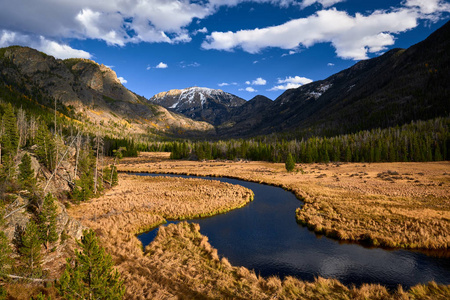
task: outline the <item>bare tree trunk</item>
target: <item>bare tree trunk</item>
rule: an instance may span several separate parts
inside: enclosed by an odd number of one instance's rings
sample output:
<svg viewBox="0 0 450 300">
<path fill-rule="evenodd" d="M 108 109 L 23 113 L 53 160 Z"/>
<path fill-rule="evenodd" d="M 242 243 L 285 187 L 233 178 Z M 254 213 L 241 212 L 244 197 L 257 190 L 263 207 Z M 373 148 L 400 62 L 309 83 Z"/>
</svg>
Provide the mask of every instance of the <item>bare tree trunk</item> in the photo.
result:
<svg viewBox="0 0 450 300">
<path fill-rule="evenodd" d="M 81 142 L 81 137 L 78 132 L 78 134 L 76 138 L 76 158 L 74 172 L 74 181 L 77 175 L 77 170 L 79 157 Z"/>
<path fill-rule="evenodd" d="M 97 132 L 96 141 L 96 162 L 94 176 L 94 194 L 97 194 L 97 190 L 98 176 L 98 168 L 99 150 L 99 142 L 100 138 Z"/>
</svg>

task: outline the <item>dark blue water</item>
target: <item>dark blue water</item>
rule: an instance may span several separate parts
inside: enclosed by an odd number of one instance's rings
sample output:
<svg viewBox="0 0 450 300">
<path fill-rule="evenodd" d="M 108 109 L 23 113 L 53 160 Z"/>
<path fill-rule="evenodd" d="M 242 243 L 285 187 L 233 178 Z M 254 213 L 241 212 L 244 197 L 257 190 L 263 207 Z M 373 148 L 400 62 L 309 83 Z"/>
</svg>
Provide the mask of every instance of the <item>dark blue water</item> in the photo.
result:
<svg viewBox="0 0 450 300">
<path fill-rule="evenodd" d="M 296 223 L 295 210 L 303 204 L 292 193 L 277 187 L 225 178 L 198 177 L 236 184 L 249 188 L 255 193 L 254 201 L 242 208 L 224 214 L 202 219 L 194 219 L 188 222 L 200 223 L 200 232 L 208 237 L 212 246 L 218 249 L 219 255 L 227 257 L 232 265 L 246 267 L 263 276 L 277 275 L 283 277 L 289 275 L 305 280 L 311 281 L 316 277 L 335 278 L 347 285 L 359 285 L 363 283 L 379 283 L 393 289 L 400 284 L 405 288 L 421 283 L 425 283 L 433 280 L 443 284 L 450 284 L 450 257 L 428 256 L 420 252 L 403 250 L 388 250 L 377 248 L 368 249 L 358 244 L 346 244 L 324 237 L 318 237 L 306 228 Z M 145 247 L 152 241 L 157 233 L 157 229 L 138 236 Z M 150 176 L 162 176 L 142 173 L 137 175 Z M 190 177 L 192 176 L 166 175 L 165 176 Z"/>
</svg>

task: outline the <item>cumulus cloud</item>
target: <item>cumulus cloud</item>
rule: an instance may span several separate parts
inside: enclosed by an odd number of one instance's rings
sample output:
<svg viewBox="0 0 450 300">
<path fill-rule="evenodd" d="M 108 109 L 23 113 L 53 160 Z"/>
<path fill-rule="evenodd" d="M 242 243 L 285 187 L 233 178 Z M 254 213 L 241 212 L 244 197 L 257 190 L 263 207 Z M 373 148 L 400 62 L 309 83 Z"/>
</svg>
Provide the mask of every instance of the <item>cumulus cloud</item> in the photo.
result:
<svg viewBox="0 0 450 300">
<path fill-rule="evenodd" d="M 275 86 L 268 90 L 271 91 L 275 91 L 291 89 L 300 87 L 301 86 L 312 82 L 314 81 L 310 79 L 305 77 L 296 76 L 292 77 L 290 76 L 283 79 L 278 79 L 277 84 L 279 84 Z"/>
<path fill-rule="evenodd" d="M 405 6 L 414 8 L 418 8 L 421 13 L 425 15 L 444 12 L 450 12 L 450 3 L 447 2 L 443 0 L 406 0 L 404 3 Z"/>
<path fill-rule="evenodd" d="M 212 49 L 230 51 L 239 48 L 250 53 L 257 53 L 266 48 L 274 47 L 289 50 L 293 50 L 299 47 L 309 47 L 318 43 L 331 43 L 336 50 L 336 54 L 341 58 L 358 60 L 368 58 L 368 53 L 378 53 L 384 51 L 395 42 L 395 34 L 415 28 L 418 24 L 418 19 L 428 19 L 439 18 L 439 14 L 450 11 L 450 5 L 442 0 L 406 0 L 401 8 L 392 8 L 388 10 L 377 10 L 365 15 L 357 13 L 353 16 L 344 11 L 340 11 L 334 8 L 321 10 L 310 16 L 303 18 L 291 20 L 281 25 L 245 30 L 222 32 L 215 31 L 208 35 L 202 45 L 203 49 Z M 323 6 L 331 5 L 332 1 L 320 1 Z M 319 2 L 315 1 L 303 1 L 304 4 Z"/>
<path fill-rule="evenodd" d="M 256 90 L 252 87 L 247 87 L 244 89 L 242 88 L 238 90 L 241 91 L 245 91 L 253 93 L 258 91 Z"/>
<path fill-rule="evenodd" d="M 335 65 L 334 63 L 328 63 L 327 66 L 331 67 Z"/>
<path fill-rule="evenodd" d="M 126 84 L 127 82 L 127 80 L 122 77 L 118 77 L 118 79 L 122 84 Z"/>
<path fill-rule="evenodd" d="M 86 51 L 74 49 L 68 45 L 47 39 L 43 36 L 37 37 L 18 33 L 7 30 L 0 30 L 0 47 L 5 47 L 13 45 L 28 46 L 43 52 L 60 59 L 75 58 L 85 58 L 89 59 L 92 58 L 92 55 Z"/>
<path fill-rule="evenodd" d="M 267 81 L 264 79 L 260 77 L 258 77 L 258 78 L 252 81 L 246 81 L 245 83 L 248 85 L 266 85 Z"/>
<path fill-rule="evenodd" d="M 222 6 L 234 6 L 244 2 L 269 3 L 280 6 L 288 6 L 297 2 L 293 0 L 220 0 L 200 1 L 178 0 L 129 0 L 125 1 L 121 0 L 98 1 L 84 0 L 71 1 L 67 0 L 56 1 L 52 0 L 42 0 L 38 1 L 3 1 L 0 13 L 0 29 L 20 34 L 26 34 L 36 38 L 43 36 L 50 40 L 71 39 L 96 39 L 104 41 L 110 45 L 122 46 L 128 43 L 151 42 L 182 43 L 191 41 L 191 35 L 208 32 L 206 26 L 190 33 L 186 28 L 195 20 L 201 20 L 214 14 Z"/>
<path fill-rule="evenodd" d="M 162 69 L 168 68 L 168 65 L 165 63 L 161 62 L 156 66 L 155 67 L 155 68 Z"/>
</svg>

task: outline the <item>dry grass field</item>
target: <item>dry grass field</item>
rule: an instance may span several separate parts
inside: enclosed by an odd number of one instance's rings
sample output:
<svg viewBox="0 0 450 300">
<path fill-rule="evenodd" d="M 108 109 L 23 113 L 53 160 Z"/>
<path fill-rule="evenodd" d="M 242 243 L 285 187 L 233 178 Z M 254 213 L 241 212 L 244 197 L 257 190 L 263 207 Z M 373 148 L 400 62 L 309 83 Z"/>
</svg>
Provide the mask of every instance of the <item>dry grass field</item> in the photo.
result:
<svg viewBox="0 0 450 300">
<path fill-rule="evenodd" d="M 135 172 L 168 173 L 210 176 L 223 176 L 280 186 L 295 193 L 305 204 L 302 208 L 297 210 L 297 220 L 317 232 L 342 240 L 365 242 L 377 246 L 447 250 L 450 245 L 450 162 L 408 163 L 393 163 L 297 164 L 297 172 L 287 173 L 283 164 L 275 164 L 266 162 L 230 161 L 208 161 L 202 162 L 169 160 L 169 153 L 142 153 L 139 158 L 124 158 L 118 167 L 120 171 Z"/>
<path fill-rule="evenodd" d="M 264 278 L 243 267 L 232 266 L 225 257 L 220 258 L 216 250 L 210 245 L 206 236 L 201 235 L 198 224 L 179 223 L 161 227 L 154 241 L 144 250 L 135 235 L 162 222 L 167 218 L 187 218 L 203 214 L 219 213 L 245 204 L 252 199 L 252 192 L 242 187 L 209 180 L 160 177 L 142 177 L 120 174 L 119 185 L 100 197 L 70 208 L 68 213 L 96 231 L 103 245 L 112 256 L 127 288 L 126 299 L 412 299 L 447 299 L 450 295 L 450 286 L 438 285 L 432 282 L 426 285 L 418 285 L 405 292 L 399 287 L 397 291 L 390 292 L 380 285 L 366 284 L 359 287 L 348 287 L 333 279 L 318 278 L 313 282 L 305 282 L 292 277 L 282 279 L 275 277 Z M 182 173 L 236 177 L 248 180 L 264 182 L 285 187 L 310 200 L 312 205 L 333 200 L 337 202 L 342 195 L 366 197 L 373 202 L 379 197 L 394 197 L 377 192 L 366 195 L 351 184 L 355 179 L 356 167 L 374 173 L 372 179 L 384 187 L 384 180 L 377 176 L 378 169 L 393 168 L 392 164 L 384 167 L 347 165 L 335 166 L 318 165 L 302 166 L 304 173 L 287 174 L 283 165 L 258 162 L 204 162 L 170 161 L 167 154 L 144 154 L 136 159 L 123 159 L 119 168 L 123 171 L 141 171 L 167 173 Z M 431 181 L 440 171 L 437 164 L 436 169 L 427 175 L 418 175 Z M 439 189 L 435 185 L 435 197 L 445 199 L 446 195 L 438 195 Z M 334 172 L 339 172 L 340 181 L 332 180 Z M 433 205 L 429 210 L 437 210 Z M 448 178 L 444 185 L 449 185 Z M 446 175 L 441 175 L 445 181 Z"/>
</svg>

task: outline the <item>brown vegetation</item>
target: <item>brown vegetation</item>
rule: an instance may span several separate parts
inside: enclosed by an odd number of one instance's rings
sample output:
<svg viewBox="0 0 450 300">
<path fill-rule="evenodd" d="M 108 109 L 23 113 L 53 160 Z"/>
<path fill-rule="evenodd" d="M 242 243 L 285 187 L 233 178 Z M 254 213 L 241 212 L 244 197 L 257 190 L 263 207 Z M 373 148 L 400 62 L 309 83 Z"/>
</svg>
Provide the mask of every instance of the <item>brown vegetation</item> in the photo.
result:
<svg viewBox="0 0 450 300">
<path fill-rule="evenodd" d="M 450 162 L 408 163 L 379 163 L 365 164 L 357 163 L 335 164 L 307 164 L 297 165 L 298 172 L 287 173 L 283 164 L 241 161 L 234 162 L 214 161 L 201 162 L 168 160 L 168 154 L 143 153 L 139 158 L 126 158 L 118 167 L 120 171 L 134 172 L 172 173 L 196 175 L 223 176 L 280 186 L 293 192 L 306 203 L 297 212 L 297 218 L 299 222 L 309 226 L 313 230 L 341 240 L 366 242 L 370 244 L 391 247 L 434 249 L 448 249 L 450 245 L 450 197 L 449 193 L 450 179 Z"/>
<path fill-rule="evenodd" d="M 126 282 L 127 288 L 127 298 L 151 298 L 170 294 L 153 278 L 156 271 L 149 269 L 150 260 L 142 253 L 142 247 L 135 234 L 147 230 L 165 222 L 164 218 L 175 219 L 183 219 L 216 214 L 240 207 L 252 200 L 253 194 L 250 190 L 239 186 L 209 180 L 160 177 L 155 178 L 138 176 L 120 175 L 119 185 L 108 191 L 104 196 L 72 207 L 68 212 L 85 225 L 95 230 L 100 237 L 103 245 L 113 257 Z M 171 268 L 167 266 L 167 272 Z"/>
<path fill-rule="evenodd" d="M 208 243 L 208 238 L 200 234 L 198 224 L 179 223 L 162 227 L 154 241 L 143 251 L 135 233 L 143 230 L 163 221 L 162 215 L 169 217 L 181 216 L 176 209 L 182 209 L 184 217 L 196 215 L 196 209 L 184 204 L 183 199 L 201 209 L 207 208 L 211 212 L 219 210 L 218 205 L 222 202 L 215 195 L 229 195 L 229 202 L 239 203 L 249 193 L 246 189 L 211 181 L 192 179 L 138 177 L 121 174 L 121 179 L 118 186 L 107 192 L 105 196 L 71 208 L 69 212 L 85 225 L 94 229 L 100 237 L 103 245 L 113 257 L 127 287 L 126 299 L 175 299 L 179 298 L 214 299 L 228 298 L 239 299 L 446 299 L 450 294 L 450 286 L 438 285 L 432 282 L 426 285 L 418 285 L 405 292 L 400 288 L 394 292 L 389 292 L 381 285 L 365 284 L 360 287 L 347 287 L 336 280 L 319 278 L 312 282 L 304 282 L 290 276 L 282 280 L 276 277 L 262 278 L 246 268 L 231 266 L 226 258 L 220 258 L 216 250 Z M 312 186 L 306 191 L 312 195 L 318 195 L 320 188 L 315 178 L 317 174 L 314 168 L 323 168 L 327 166 L 302 166 L 306 174 L 287 174 L 283 165 L 240 162 L 233 163 L 213 162 L 208 163 L 153 160 L 145 156 L 140 159 L 149 160 L 140 171 L 149 171 L 194 173 L 194 170 L 203 175 L 212 174 L 234 177 L 241 176 L 245 179 L 264 182 L 264 178 L 273 180 L 272 184 L 281 185 L 283 181 L 292 178 L 308 178 L 308 181 L 298 186 L 285 186 L 300 195 L 300 187 Z M 128 159 L 123 159 L 128 168 L 139 168 Z M 328 174 L 323 180 L 334 178 L 332 174 Z M 331 184 L 327 182 L 323 187 Z M 333 194 L 337 197 L 341 194 Z M 122 170 L 126 167 L 121 165 Z"/>
</svg>

